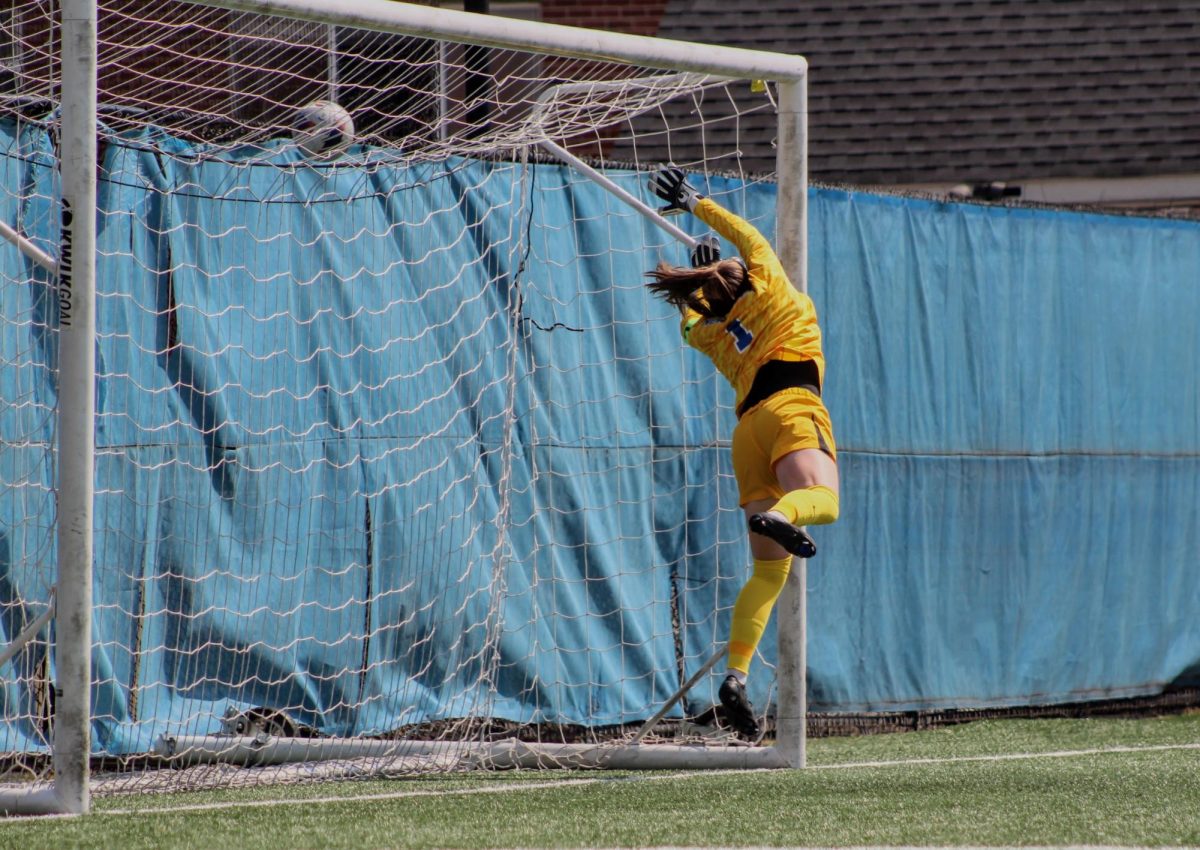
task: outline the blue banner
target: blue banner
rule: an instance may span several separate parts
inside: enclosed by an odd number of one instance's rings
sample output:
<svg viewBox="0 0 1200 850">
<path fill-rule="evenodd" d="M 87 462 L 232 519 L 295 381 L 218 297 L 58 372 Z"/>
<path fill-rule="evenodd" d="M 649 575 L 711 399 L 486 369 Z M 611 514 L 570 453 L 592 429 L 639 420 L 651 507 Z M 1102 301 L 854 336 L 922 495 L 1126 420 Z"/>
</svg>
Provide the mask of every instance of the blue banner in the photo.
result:
<svg viewBox="0 0 1200 850">
<path fill-rule="evenodd" d="M 100 188 L 95 636 L 97 750 L 144 752 L 163 731 L 214 733 L 226 707 L 273 706 L 326 734 L 369 734 L 481 712 L 500 719 L 600 726 L 638 721 L 711 652 L 750 564 L 728 456 L 732 394 L 706 360 L 682 344 L 673 312 L 643 292 L 644 272 L 662 257 L 680 262 L 650 224 L 562 166 L 467 161 L 324 171 L 194 157 L 183 143 L 156 138 L 179 156 L 156 156 L 144 139 L 108 147 Z M 928 201 L 814 188 L 810 193 L 810 292 L 820 313 L 828 362 L 825 391 L 840 449 L 843 512 L 837 525 L 813 529 L 820 553 L 809 565 L 809 708 L 836 712 L 1008 706 L 1143 695 L 1200 678 L 1200 533 L 1195 506 L 1200 503 L 1200 225 L 1192 222 Z M 52 580 L 54 357 L 53 282 L 12 248 L 0 251 L 4 407 L 0 419 L 0 643 L 10 641 Z M 54 177 L 43 136 L 0 123 L 0 215 L 55 252 Z M 31 673 L 44 659 L 36 644 L 2 668 L 0 752 L 41 747 Z M 708 190 L 773 234 L 774 186 L 713 179 Z M 751 697 L 767 701 L 770 676 L 754 670 Z M 689 709 L 713 700 L 709 682 L 694 691 Z M 763 643 L 763 661 L 774 663 L 774 625 Z"/>
</svg>

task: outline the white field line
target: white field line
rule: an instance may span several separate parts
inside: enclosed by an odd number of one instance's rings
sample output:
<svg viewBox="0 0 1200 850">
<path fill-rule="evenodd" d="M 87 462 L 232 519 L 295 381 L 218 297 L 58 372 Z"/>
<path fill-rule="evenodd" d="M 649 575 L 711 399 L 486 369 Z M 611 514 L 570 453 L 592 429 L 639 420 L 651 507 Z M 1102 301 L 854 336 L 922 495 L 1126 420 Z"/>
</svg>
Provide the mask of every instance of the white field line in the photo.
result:
<svg viewBox="0 0 1200 850">
<path fill-rule="evenodd" d="M 514 793 L 526 790 L 542 790 L 589 785 L 614 781 L 601 773 L 586 778 L 532 782 L 516 782 L 500 786 L 432 790 L 412 790 L 375 794 L 315 797 L 285 798 L 167 806 L 94 810 L 88 817 L 165 814 L 294 805 L 314 805 L 395 800 L 410 798 Z M 1123 746 L 1025 753 L 853 762 L 807 766 L 809 771 L 899 767 L 976 762 L 994 762 L 1076 757 L 1094 755 L 1139 753 L 1178 750 L 1200 750 L 1199 743 L 1135 746 Z M 778 772 L 765 769 L 692 770 L 664 775 L 635 776 L 620 781 L 666 781 L 711 776 Z M 73 815 L 30 815 L 0 818 L 0 823 L 79 816 Z"/>
<path fill-rule="evenodd" d="M 1105 754 L 1134 753 L 1176 750 L 1200 750 L 1200 742 L 1177 744 L 1134 746 L 1118 746 L 1071 750 L 1048 751 L 1032 753 L 1002 754 L 897 760 L 811 765 L 807 769 L 820 770 L 905 766 L 970 762 L 994 762 L 1029 759 L 1060 758 Z"/>
<path fill-rule="evenodd" d="M 1022 845 L 1018 847 L 1009 846 L 981 845 L 957 846 L 952 845 L 922 846 L 918 845 L 902 846 L 885 845 L 881 846 L 861 845 L 853 845 L 842 847 L 793 847 L 781 846 L 716 847 L 687 847 L 655 846 L 652 850 L 1164 850 L 1164 848 L 1152 848 L 1148 846 L 1112 845 Z M 1168 850 L 1198 850 L 1187 846 L 1172 846 Z M 609 850 L 621 850 L 621 848 L 609 848 Z"/>
</svg>

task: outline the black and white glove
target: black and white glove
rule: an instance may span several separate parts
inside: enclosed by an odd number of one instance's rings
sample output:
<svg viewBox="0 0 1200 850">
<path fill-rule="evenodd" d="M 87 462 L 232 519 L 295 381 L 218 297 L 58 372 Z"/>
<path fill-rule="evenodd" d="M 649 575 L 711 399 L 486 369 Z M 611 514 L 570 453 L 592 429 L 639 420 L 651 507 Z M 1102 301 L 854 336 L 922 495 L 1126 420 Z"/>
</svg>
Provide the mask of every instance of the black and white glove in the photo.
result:
<svg viewBox="0 0 1200 850">
<path fill-rule="evenodd" d="M 668 205 L 659 211 L 665 213 L 671 212 L 692 211 L 699 200 L 703 198 L 687 181 L 683 170 L 675 166 L 667 166 L 653 174 L 649 182 L 650 189 Z"/>
<path fill-rule="evenodd" d="M 693 268 L 698 268 L 718 262 L 721 258 L 720 245 L 718 239 L 710 234 L 700 238 L 692 249 L 690 259 Z"/>
</svg>

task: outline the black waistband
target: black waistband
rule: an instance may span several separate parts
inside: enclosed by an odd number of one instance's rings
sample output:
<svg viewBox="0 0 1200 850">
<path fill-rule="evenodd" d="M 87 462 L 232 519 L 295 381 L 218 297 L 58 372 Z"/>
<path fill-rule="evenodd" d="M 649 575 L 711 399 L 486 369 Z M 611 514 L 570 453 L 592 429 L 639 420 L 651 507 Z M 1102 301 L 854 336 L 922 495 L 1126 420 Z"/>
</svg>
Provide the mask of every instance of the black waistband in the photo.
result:
<svg viewBox="0 0 1200 850">
<path fill-rule="evenodd" d="M 749 391 L 736 412 L 739 418 L 752 407 L 779 391 L 790 388 L 804 388 L 820 396 L 820 376 L 817 364 L 814 360 L 792 361 L 771 360 L 761 366 L 756 373 Z"/>
</svg>

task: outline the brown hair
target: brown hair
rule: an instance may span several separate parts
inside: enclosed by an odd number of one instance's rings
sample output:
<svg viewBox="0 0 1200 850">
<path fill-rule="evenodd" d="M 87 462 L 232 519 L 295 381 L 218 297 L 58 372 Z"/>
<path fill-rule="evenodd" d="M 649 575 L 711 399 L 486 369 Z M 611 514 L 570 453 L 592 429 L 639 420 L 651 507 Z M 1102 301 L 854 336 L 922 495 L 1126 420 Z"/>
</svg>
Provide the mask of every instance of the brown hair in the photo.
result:
<svg viewBox="0 0 1200 850">
<path fill-rule="evenodd" d="M 655 270 L 646 274 L 654 279 L 646 285 L 656 296 L 681 309 L 688 308 L 706 318 L 721 318 L 728 314 L 746 281 L 746 269 L 738 259 L 727 259 L 697 268 L 676 267 L 660 261 Z"/>
</svg>

